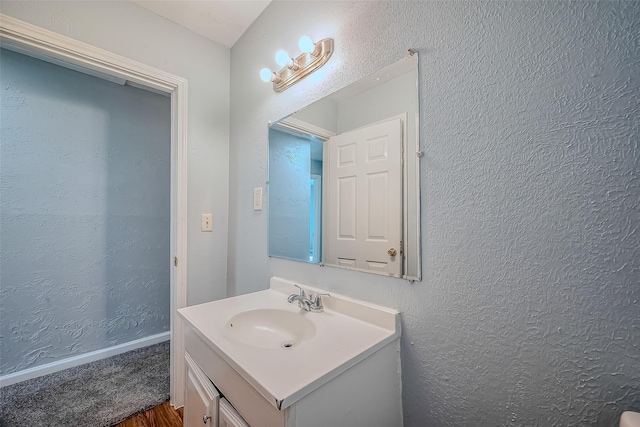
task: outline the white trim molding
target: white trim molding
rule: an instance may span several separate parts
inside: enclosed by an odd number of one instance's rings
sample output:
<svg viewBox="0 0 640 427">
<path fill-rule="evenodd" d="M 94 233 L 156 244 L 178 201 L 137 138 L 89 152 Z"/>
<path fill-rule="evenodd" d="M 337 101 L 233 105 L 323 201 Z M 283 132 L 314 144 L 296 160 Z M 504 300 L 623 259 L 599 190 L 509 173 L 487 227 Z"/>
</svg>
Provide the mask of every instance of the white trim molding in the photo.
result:
<svg viewBox="0 0 640 427">
<path fill-rule="evenodd" d="M 164 342 L 170 339 L 170 331 L 162 333 L 106 348 L 71 357 L 61 360 L 12 373 L 0 377 L 0 387 L 4 387 L 24 381 L 57 372 L 120 354 L 137 349 Z"/>
<path fill-rule="evenodd" d="M 302 120 L 290 116 L 285 118 L 284 118 L 279 121 L 272 124 L 273 128 L 286 132 L 298 134 L 315 136 L 322 141 L 325 141 L 334 136 L 337 136 L 335 132 L 322 128 Z"/>
<path fill-rule="evenodd" d="M 171 254 L 170 261 L 172 266 L 170 280 L 171 308 L 171 385 L 170 396 L 172 404 L 177 407 L 183 406 L 184 390 L 184 326 L 175 313 L 178 309 L 186 306 L 187 223 L 187 83 L 185 79 L 107 51 L 2 14 L 0 14 L 0 47 L 15 51 L 113 81 L 134 86 L 170 96 L 172 101 L 171 106 Z M 71 358 L 59 362 L 61 367 L 67 361 Z"/>
</svg>

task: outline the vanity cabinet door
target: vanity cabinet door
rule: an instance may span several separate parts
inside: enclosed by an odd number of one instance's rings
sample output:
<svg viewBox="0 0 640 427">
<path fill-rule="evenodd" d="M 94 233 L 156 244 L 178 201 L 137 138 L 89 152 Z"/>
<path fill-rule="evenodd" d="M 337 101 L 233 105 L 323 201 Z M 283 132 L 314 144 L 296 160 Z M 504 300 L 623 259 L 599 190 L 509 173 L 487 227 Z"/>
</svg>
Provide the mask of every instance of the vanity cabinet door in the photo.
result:
<svg viewBox="0 0 640 427">
<path fill-rule="evenodd" d="M 185 358 L 187 369 L 184 412 L 183 423 L 183 427 L 218 427 L 218 407 L 220 398 L 219 394 L 211 382 L 189 355 L 187 352 Z"/>
<path fill-rule="evenodd" d="M 226 399 L 222 398 L 219 405 L 219 427 L 249 427 L 249 426 L 234 408 L 230 404 Z"/>
</svg>

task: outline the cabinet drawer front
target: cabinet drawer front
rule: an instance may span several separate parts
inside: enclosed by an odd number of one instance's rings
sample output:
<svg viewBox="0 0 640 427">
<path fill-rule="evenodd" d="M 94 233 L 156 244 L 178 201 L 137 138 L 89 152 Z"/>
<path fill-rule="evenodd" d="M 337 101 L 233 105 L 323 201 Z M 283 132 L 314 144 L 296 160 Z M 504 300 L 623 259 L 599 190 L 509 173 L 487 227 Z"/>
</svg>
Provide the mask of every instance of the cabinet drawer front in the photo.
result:
<svg viewBox="0 0 640 427">
<path fill-rule="evenodd" d="M 196 334 L 190 326 L 185 329 L 185 346 L 188 353 L 221 392 L 231 403 L 250 426 L 259 427 L 284 427 L 290 408 L 280 411 L 270 404 L 265 398 Z"/>
</svg>

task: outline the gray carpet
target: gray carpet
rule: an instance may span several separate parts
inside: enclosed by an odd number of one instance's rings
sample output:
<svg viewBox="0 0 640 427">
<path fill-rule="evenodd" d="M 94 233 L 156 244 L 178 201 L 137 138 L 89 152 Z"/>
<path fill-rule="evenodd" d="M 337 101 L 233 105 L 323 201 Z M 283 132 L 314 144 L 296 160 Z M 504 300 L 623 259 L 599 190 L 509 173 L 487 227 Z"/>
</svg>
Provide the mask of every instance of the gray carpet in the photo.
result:
<svg viewBox="0 0 640 427">
<path fill-rule="evenodd" d="M 137 413 L 161 404 L 169 398 L 169 341 L 140 349 L 9 386 L 0 388 L 0 427 L 22 426 L 91 427 L 112 426 Z"/>
</svg>

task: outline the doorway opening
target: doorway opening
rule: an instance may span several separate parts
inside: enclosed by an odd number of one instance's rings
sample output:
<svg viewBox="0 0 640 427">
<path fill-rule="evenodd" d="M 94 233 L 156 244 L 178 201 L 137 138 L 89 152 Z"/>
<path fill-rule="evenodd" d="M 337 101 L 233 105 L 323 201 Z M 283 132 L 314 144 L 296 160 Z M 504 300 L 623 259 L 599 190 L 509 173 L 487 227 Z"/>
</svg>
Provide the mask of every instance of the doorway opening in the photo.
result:
<svg viewBox="0 0 640 427">
<path fill-rule="evenodd" d="M 186 250 L 187 164 L 186 159 L 187 137 L 187 81 L 182 78 L 112 53 L 7 16 L 0 14 L 0 47 L 40 59 L 78 71 L 140 88 L 169 96 L 171 101 L 170 231 L 170 256 L 166 261 L 170 266 L 170 326 L 171 360 L 170 375 L 171 381 L 170 400 L 175 407 L 182 406 L 185 369 L 184 362 L 184 326 L 176 314 L 177 309 L 186 306 Z M 32 378 L 45 374 L 41 372 L 25 372 L 26 377 Z"/>
</svg>

